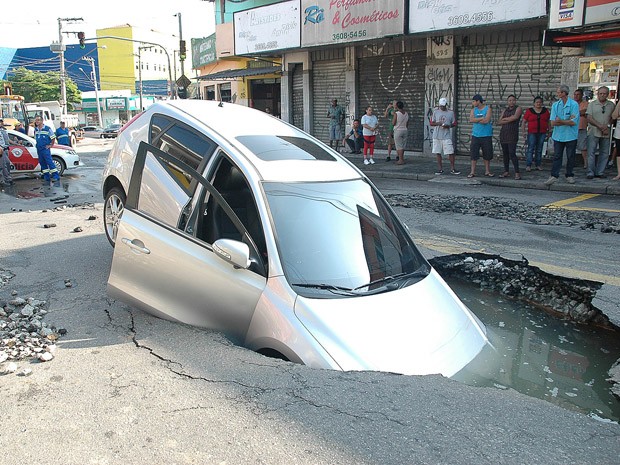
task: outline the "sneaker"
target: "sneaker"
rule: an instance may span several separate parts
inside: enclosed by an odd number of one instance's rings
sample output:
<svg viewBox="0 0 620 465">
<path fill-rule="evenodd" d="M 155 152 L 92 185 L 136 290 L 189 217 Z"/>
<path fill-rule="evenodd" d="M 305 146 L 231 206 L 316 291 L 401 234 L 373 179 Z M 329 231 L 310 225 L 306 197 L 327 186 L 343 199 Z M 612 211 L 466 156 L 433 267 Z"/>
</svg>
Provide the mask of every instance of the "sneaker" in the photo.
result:
<svg viewBox="0 0 620 465">
<path fill-rule="evenodd" d="M 559 179 L 553 176 L 550 176 L 547 181 L 544 182 L 545 185 L 549 186 L 555 183 L 555 182 Z"/>
<path fill-rule="evenodd" d="M 585 177 L 589 180 L 593 179 L 595 177 L 592 175 L 588 175 Z"/>
<path fill-rule="evenodd" d="M 452 170 L 449 172 L 453 175 L 460 175 L 461 173 L 462 172 L 453 169 L 454 170 Z"/>
<path fill-rule="evenodd" d="M 364 165 L 368 165 L 369 163 L 368 159 L 364 159 Z"/>
<path fill-rule="evenodd" d="M 606 178 L 606 175 L 602 174 L 600 175 L 595 175 L 595 178 L 604 179 Z"/>
<path fill-rule="evenodd" d="M 391 157 L 389 156 L 387 156 L 385 161 L 387 162 L 391 161 Z"/>
<path fill-rule="evenodd" d="M 373 158 L 370 158 L 369 163 L 371 164 L 375 164 L 375 162 Z"/>
<path fill-rule="evenodd" d="M 536 166 L 536 170 L 541 171 L 542 171 L 542 167 L 540 166 Z"/>
<path fill-rule="evenodd" d="M 567 177 L 566 180 L 569 184 L 574 184 L 575 182 L 575 181 L 574 177 Z"/>
<path fill-rule="evenodd" d="M 443 174 L 443 170 L 439 170 L 435 172 L 435 175 L 441 175 Z"/>
<path fill-rule="evenodd" d="M 531 171 L 531 167 L 529 166 L 527 166 L 526 169 L 527 172 L 530 172 Z"/>
</svg>

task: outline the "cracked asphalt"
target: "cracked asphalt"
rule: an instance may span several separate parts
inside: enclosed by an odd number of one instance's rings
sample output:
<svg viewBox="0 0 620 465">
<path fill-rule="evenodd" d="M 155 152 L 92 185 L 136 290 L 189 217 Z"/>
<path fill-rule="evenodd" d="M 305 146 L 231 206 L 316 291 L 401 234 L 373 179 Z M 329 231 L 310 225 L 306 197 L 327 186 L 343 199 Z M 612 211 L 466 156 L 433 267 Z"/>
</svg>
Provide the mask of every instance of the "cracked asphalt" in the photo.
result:
<svg viewBox="0 0 620 465">
<path fill-rule="evenodd" d="M 0 194 L 0 229 L 3 233 L 0 267 L 16 274 L 0 291 L 18 290 L 20 295 L 48 301 L 47 321 L 67 328 L 52 362 L 31 364 L 31 377 L 0 376 L 3 422 L 0 432 L 1 462 L 7 465 L 40 462 L 51 464 L 395 464 L 617 464 L 620 451 L 620 425 L 598 421 L 510 390 L 471 387 L 437 376 L 416 377 L 373 372 L 347 373 L 313 369 L 264 357 L 234 345 L 218 333 L 159 319 L 107 298 L 105 290 L 112 254 L 101 228 L 102 204 L 97 200 L 92 208 L 70 207 L 60 211 L 40 212 L 50 201 L 44 198 L 18 200 Z M 45 229 L 42 224 L 56 222 L 57 228 Z M 64 279 L 70 279 L 73 287 L 65 288 Z M 85 221 L 93 213 L 98 221 Z M 71 232 L 80 225 L 81 233 Z"/>
</svg>

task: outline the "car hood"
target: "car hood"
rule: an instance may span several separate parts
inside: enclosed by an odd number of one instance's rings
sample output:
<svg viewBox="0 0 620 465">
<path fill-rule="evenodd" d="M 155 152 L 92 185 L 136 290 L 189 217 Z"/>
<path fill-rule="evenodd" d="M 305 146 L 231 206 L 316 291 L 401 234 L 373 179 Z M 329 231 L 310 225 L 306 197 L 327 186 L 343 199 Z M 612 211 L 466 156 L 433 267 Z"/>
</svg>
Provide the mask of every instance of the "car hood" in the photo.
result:
<svg viewBox="0 0 620 465">
<path fill-rule="evenodd" d="M 56 144 L 51 147 L 51 148 L 55 149 L 70 150 L 74 150 L 74 148 L 73 147 L 59 144 Z"/>
<path fill-rule="evenodd" d="M 440 374 L 450 377 L 467 365 L 488 343 L 484 326 L 456 296 L 433 269 L 426 278 L 414 284 L 398 290 L 366 296 L 328 299 L 312 299 L 298 296 L 295 306 L 295 314 L 300 321 L 343 370 L 365 370 L 382 371 L 413 375 Z"/>
</svg>

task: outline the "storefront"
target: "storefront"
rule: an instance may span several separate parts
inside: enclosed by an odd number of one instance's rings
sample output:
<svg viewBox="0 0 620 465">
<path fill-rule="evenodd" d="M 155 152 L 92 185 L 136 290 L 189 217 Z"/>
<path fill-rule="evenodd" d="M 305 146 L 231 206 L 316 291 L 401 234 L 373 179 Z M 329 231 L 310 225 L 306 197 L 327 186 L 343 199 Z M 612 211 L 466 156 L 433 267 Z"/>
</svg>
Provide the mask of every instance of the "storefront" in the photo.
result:
<svg viewBox="0 0 620 465">
<path fill-rule="evenodd" d="M 457 112 L 458 120 L 456 146 L 457 153 L 465 154 L 469 152 L 472 124 L 468 122 L 473 95 L 480 93 L 493 110 L 495 154 L 501 154 L 499 142 L 499 127 L 496 123 L 507 103 L 508 96 L 512 94 L 516 96 L 518 105 L 525 109 L 532 106 L 534 97 L 543 96 L 544 104 L 548 109 L 556 98 L 556 91 L 562 80 L 562 49 L 542 46 L 541 38 L 544 25 L 513 28 L 509 35 L 504 31 L 498 31 L 465 35 L 458 38 L 457 55 L 458 70 L 457 77 Z M 518 144 L 519 155 L 523 155 L 524 145 Z"/>
</svg>

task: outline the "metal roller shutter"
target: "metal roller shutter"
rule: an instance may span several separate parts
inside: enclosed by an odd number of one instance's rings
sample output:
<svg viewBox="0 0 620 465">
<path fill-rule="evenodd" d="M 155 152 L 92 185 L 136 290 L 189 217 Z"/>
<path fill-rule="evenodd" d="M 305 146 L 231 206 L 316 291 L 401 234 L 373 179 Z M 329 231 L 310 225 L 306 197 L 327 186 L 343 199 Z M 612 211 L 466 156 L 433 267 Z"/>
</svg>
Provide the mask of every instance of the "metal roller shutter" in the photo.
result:
<svg viewBox="0 0 620 465">
<path fill-rule="evenodd" d="M 561 80 L 562 60 L 560 47 L 542 47 L 539 40 L 533 40 L 493 45 L 475 45 L 463 46 L 458 49 L 457 106 L 457 145 L 456 149 L 459 154 L 469 154 L 472 124 L 468 122 L 471 109 L 471 97 L 479 92 L 493 110 L 492 122 L 497 121 L 506 105 L 506 100 L 510 94 L 514 94 L 523 111 L 532 106 L 534 97 L 538 95 L 543 97 L 545 106 L 549 109 L 556 95 L 556 90 Z M 496 156 L 502 155 L 499 140 L 500 127 L 494 123 L 494 147 Z M 519 156 L 523 156 L 523 144 L 521 139 L 517 148 Z M 494 43 L 492 38 L 483 38 L 484 43 Z"/>
<path fill-rule="evenodd" d="M 363 115 L 367 106 L 372 104 L 374 113 L 378 116 L 380 125 L 376 148 L 384 150 L 387 146 L 387 138 L 388 120 L 382 116 L 388 103 L 395 99 L 403 101 L 409 114 L 409 129 L 406 150 L 422 151 L 424 133 L 423 120 L 424 110 L 426 51 L 415 51 L 415 52 L 392 55 L 367 57 L 359 59 L 359 76 L 360 88 L 358 118 Z"/>
<path fill-rule="evenodd" d="M 297 64 L 294 69 L 292 75 L 292 124 L 301 129 L 304 130 L 303 97 L 303 70 L 301 64 Z"/>
<path fill-rule="evenodd" d="M 338 104 L 345 108 L 345 61 L 319 61 L 313 63 L 313 135 L 324 142 L 329 144 L 329 120 L 326 115 L 332 99 L 337 98 Z"/>
</svg>

